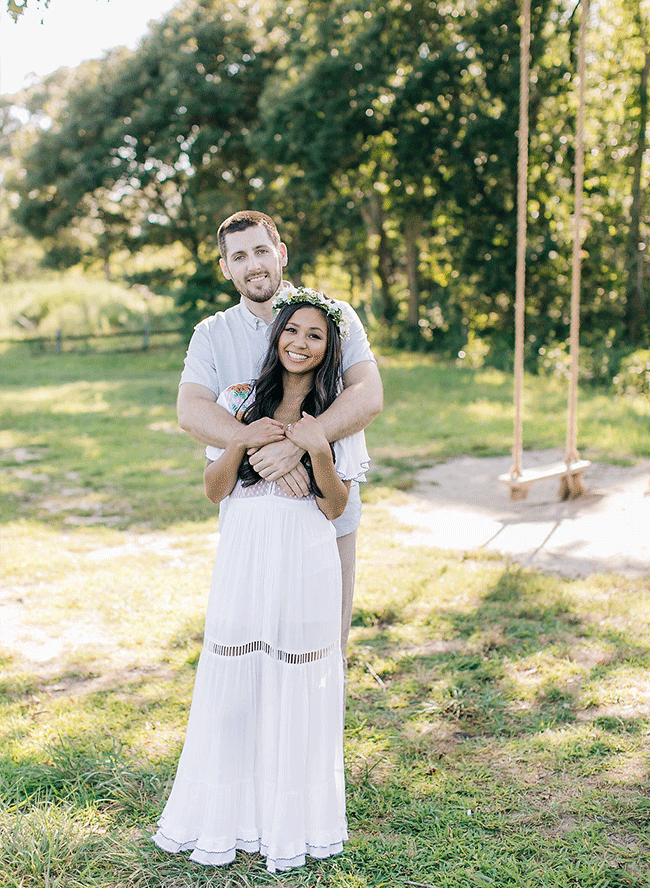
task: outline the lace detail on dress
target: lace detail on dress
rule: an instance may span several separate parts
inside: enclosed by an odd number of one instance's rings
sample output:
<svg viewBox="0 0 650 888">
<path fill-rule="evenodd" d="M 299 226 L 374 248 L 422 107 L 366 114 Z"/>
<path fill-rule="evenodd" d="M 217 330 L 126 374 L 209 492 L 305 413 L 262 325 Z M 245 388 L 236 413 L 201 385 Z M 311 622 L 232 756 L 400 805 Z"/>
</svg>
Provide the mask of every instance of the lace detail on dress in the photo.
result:
<svg viewBox="0 0 650 888">
<path fill-rule="evenodd" d="M 205 649 L 218 656 L 237 657 L 258 651 L 261 651 L 274 659 L 290 664 L 299 665 L 323 659 L 330 656 L 333 652 L 336 645 L 332 644 L 319 650 L 302 653 L 291 653 L 275 648 L 266 642 L 259 640 L 240 645 L 225 645 L 205 640 L 204 645 Z"/>
<path fill-rule="evenodd" d="M 314 498 L 312 495 L 300 498 L 294 496 L 286 491 L 279 485 L 275 482 L 261 481 L 247 487 L 243 486 L 240 480 L 238 480 L 235 487 L 230 495 L 231 498 L 247 498 L 267 496 L 271 495 L 294 500 L 303 500 L 307 501 Z"/>
</svg>

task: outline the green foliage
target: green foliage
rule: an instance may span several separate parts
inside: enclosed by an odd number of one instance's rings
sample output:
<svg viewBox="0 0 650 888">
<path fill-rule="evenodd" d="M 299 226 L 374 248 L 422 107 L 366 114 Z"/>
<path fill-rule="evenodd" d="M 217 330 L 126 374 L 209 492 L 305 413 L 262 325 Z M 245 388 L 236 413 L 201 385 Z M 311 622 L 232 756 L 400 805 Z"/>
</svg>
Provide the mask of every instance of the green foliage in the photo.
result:
<svg viewBox="0 0 650 888">
<path fill-rule="evenodd" d="M 0 339 L 19 339 L 25 336 L 54 336 L 59 330 L 64 334 L 104 334 L 125 329 L 141 329 L 145 320 L 155 318 L 159 326 L 177 327 L 178 323 L 171 297 L 158 296 L 143 286 L 128 287 L 116 282 L 103 281 L 72 273 L 0 285 Z"/>
<path fill-rule="evenodd" d="M 650 350 L 646 349 L 637 351 L 623 358 L 614 381 L 619 394 L 636 394 L 650 396 Z"/>
<path fill-rule="evenodd" d="M 201 320 L 219 310 L 223 310 L 234 304 L 235 298 L 221 292 L 223 284 L 217 275 L 214 264 L 210 263 L 201 263 L 176 296 L 176 303 L 180 310 L 185 335 L 190 335 L 196 324 Z"/>
<path fill-rule="evenodd" d="M 628 354 L 629 348 L 614 345 L 615 338 L 610 331 L 610 336 L 598 341 L 592 338 L 593 346 L 581 346 L 579 352 L 579 363 L 578 374 L 581 381 L 608 386 L 615 385 L 621 368 L 629 359 Z M 541 346 L 537 352 L 536 361 L 531 363 L 541 375 L 567 380 L 570 376 L 571 357 L 568 342 L 559 343 L 551 341 L 545 346 Z"/>
<path fill-rule="evenodd" d="M 253 160 L 244 134 L 255 121 L 257 100 L 274 55 L 270 47 L 260 48 L 254 28 L 237 4 L 222 3 L 217 16 L 208 1 L 187 7 L 179 6 L 154 28 L 136 53 L 117 51 L 85 70 L 85 77 L 69 95 L 65 114 L 55 117 L 25 158 L 26 175 L 15 180 L 15 187 L 23 198 L 17 213 L 19 222 L 40 238 L 52 238 L 62 230 L 85 253 L 107 255 L 124 246 L 136 251 L 144 244 L 183 243 L 194 259 L 206 258 L 215 248 L 214 205 L 223 212 L 247 203 Z M 64 261 L 60 248 L 54 245 L 59 261 Z"/>
<path fill-rule="evenodd" d="M 340 260 L 356 297 L 389 345 L 456 354 L 478 340 L 490 347 L 485 360 L 506 368 L 511 361 L 514 293 L 520 23 L 509 0 L 459 0 L 445 5 L 416 0 L 256 2 L 249 6 L 223 0 L 181 4 L 155 25 L 136 52 L 117 51 L 65 75 L 57 72 L 3 109 L 2 129 L 20 162 L 3 174 L 19 199 L 15 218 L 42 242 L 55 268 L 82 260 L 106 262 L 122 251 L 182 244 L 184 266 L 164 279 L 188 286 L 186 304 L 203 299 L 201 280 L 216 257 L 215 232 L 222 217 L 243 206 L 267 210 L 277 217 L 290 248 L 290 274 L 299 278 Z M 647 196 L 639 183 L 648 180 L 643 131 L 647 113 L 647 8 L 633 0 L 593 9 L 589 30 L 582 275 L 583 344 L 594 356 L 588 375 L 612 378 L 600 343 L 606 339 L 619 352 L 644 345 L 649 332 Z M 532 8 L 527 283 L 527 365 L 530 370 L 568 336 L 574 201 L 572 197 L 577 107 L 576 58 L 577 25 L 584 5 L 540 0 Z M 5 275 L 17 273 L 7 259 Z"/>
</svg>

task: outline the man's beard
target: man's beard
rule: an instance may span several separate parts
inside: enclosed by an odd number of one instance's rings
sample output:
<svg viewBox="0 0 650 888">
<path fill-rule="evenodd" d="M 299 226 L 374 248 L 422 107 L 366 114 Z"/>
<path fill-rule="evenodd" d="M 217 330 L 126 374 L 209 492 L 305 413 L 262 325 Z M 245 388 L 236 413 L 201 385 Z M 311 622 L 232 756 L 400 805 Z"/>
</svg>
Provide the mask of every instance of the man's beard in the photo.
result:
<svg viewBox="0 0 650 888">
<path fill-rule="evenodd" d="M 260 304 L 266 303 L 275 296 L 282 282 L 282 277 L 280 273 L 276 276 L 269 275 L 269 281 L 267 286 L 263 289 L 250 290 L 246 281 L 244 285 L 245 289 L 241 294 L 253 302 Z"/>
<path fill-rule="evenodd" d="M 254 292 L 247 291 L 241 294 L 245 296 L 252 302 L 261 304 L 265 303 L 275 296 L 277 288 L 273 289 L 269 288 L 267 290 Z"/>
</svg>

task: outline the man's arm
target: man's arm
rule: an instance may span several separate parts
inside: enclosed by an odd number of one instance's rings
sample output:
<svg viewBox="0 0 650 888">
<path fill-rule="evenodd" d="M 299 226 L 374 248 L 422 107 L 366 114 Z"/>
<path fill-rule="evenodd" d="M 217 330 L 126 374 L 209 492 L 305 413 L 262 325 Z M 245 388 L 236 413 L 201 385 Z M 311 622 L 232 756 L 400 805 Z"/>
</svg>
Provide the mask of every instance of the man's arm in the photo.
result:
<svg viewBox="0 0 650 888">
<path fill-rule="evenodd" d="M 177 414 L 180 427 L 201 443 L 225 449 L 237 434 L 241 424 L 226 410 L 216 403 L 215 395 L 210 389 L 195 383 L 185 383 L 180 386 L 177 401 Z M 300 462 L 303 453 L 285 439 L 284 443 L 290 446 L 293 456 L 289 461 L 290 466 L 284 473 L 284 489 L 296 497 L 306 496 L 309 492 L 309 477 L 305 468 Z"/>
<path fill-rule="evenodd" d="M 201 385 L 193 383 L 185 383 L 180 385 L 177 401 L 177 416 L 180 427 L 199 442 L 225 449 L 239 429 L 240 424 L 233 415 L 216 403 L 216 396 L 211 390 Z"/>
<path fill-rule="evenodd" d="M 323 427 L 327 440 L 332 443 L 366 428 L 383 409 L 383 388 L 377 364 L 369 360 L 357 363 L 348 368 L 343 375 L 344 389 L 334 402 L 318 419 Z"/>
<path fill-rule="evenodd" d="M 351 366 L 343 375 L 344 389 L 329 408 L 318 417 L 327 439 L 331 443 L 366 428 L 375 417 L 380 413 L 383 406 L 383 389 L 377 365 L 374 361 L 363 361 Z M 304 451 L 299 449 L 289 441 L 285 440 L 277 443 L 268 445 L 249 456 L 250 463 L 265 480 L 276 481 L 291 471 L 299 461 Z"/>
</svg>

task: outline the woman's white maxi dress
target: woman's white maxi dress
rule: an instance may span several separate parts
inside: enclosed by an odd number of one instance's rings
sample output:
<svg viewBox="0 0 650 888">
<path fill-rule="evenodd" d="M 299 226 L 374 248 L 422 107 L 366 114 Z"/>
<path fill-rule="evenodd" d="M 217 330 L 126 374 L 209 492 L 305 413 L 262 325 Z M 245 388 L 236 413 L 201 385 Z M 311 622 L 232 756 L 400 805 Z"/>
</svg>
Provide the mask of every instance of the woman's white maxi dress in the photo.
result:
<svg viewBox="0 0 650 888">
<path fill-rule="evenodd" d="M 153 839 L 162 849 L 172 852 L 192 850 L 191 859 L 204 864 L 225 864 L 234 860 L 237 849 L 263 854 L 270 872 L 303 865 L 307 854 L 320 859 L 340 852 L 347 837 L 343 760 L 343 671 L 340 644 L 341 610 L 341 572 L 334 527 L 319 510 L 313 496 L 299 499 L 286 495 L 274 483 L 262 482 L 244 489 L 239 481 L 227 501 L 209 596 L 202 653 L 199 661 L 186 737 L 173 786 Z M 335 444 L 337 473 L 344 479 L 362 480 L 369 461 L 362 432 Z M 249 387 L 235 386 L 221 394 L 219 402 L 235 415 Z M 208 447 L 208 458 L 215 459 L 221 451 Z"/>
</svg>

